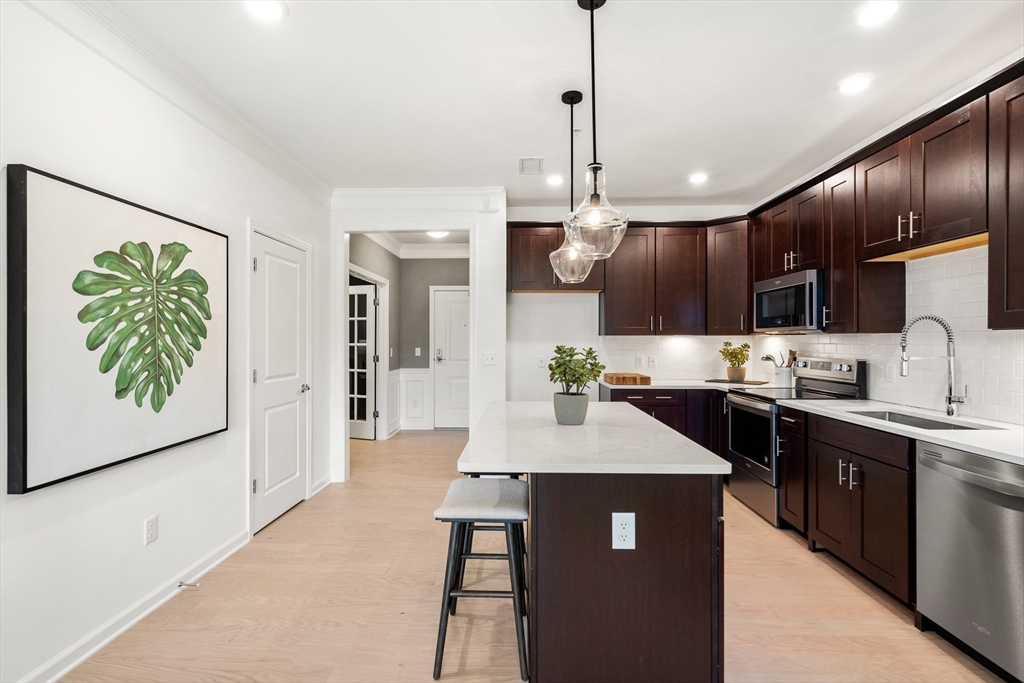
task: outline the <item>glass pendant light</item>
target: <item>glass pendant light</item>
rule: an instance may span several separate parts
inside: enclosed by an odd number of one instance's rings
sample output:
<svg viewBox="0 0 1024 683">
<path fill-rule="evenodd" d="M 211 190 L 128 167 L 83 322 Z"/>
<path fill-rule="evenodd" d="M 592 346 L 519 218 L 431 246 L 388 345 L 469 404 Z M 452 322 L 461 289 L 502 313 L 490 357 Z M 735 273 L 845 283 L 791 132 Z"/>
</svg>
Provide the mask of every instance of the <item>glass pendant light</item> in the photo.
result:
<svg viewBox="0 0 1024 683">
<path fill-rule="evenodd" d="M 606 195 L 604 166 L 597 159 L 595 54 L 594 45 L 594 11 L 604 5 L 606 0 L 577 0 L 578 5 L 590 13 L 591 59 L 593 162 L 588 167 L 585 195 L 581 204 L 563 221 L 568 238 L 585 259 L 605 259 L 611 256 L 625 234 L 628 223 L 628 215 L 612 207 Z"/>
<path fill-rule="evenodd" d="M 594 262 L 592 258 L 585 258 L 584 254 L 593 254 L 593 249 L 590 245 L 584 244 L 574 245 L 567 232 L 561 247 L 550 254 L 549 259 L 554 270 L 561 281 L 568 284 L 582 283 L 591 272 Z M 562 102 L 570 106 L 570 211 L 573 207 L 574 165 L 574 105 L 579 103 L 582 99 L 582 94 L 578 91 L 567 91 L 561 95 Z"/>
</svg>

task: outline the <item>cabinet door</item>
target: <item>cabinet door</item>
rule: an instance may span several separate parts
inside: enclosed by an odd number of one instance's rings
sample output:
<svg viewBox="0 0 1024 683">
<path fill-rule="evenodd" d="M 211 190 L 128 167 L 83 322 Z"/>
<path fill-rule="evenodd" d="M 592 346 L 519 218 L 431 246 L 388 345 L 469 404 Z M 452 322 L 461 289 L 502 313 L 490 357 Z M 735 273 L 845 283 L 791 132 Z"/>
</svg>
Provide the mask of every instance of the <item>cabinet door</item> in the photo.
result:
<svg viewBox="0 0 1024 683">
<path fill-rule="evenodd" d="M 808 487 L 809 494 L 808 507 L 808 533 L 811 540 L 816 541 L 831 551 L 844 558 L 848 557 L 852 530 L 852 497 L 848 482 L 849 465 L 852 457 L 851 453 L 810 439 L 808 443 L 809 476 Z"/>
<path fill-rule="evenodd" d="M 704 335 L 706 330 L 706 228 L 667 228 L 656 228 L 656 314 L 655 327 L 658 334 L 675 335 Z"/>
<path fill-rule="evenodd" d="M 730 335 L 747 334 L 749 325 L 748 300 L 748 229 L 747 220 L 707 228 L 707 319 L 706 332 L 710 335 Z"/>
<path fill-rule="evenodd" d="M 690 440 L 709 450 L 714 450 L 715 443 L 714 428 L 717 424 L 716 397 L 720 392 L 716 390 L 687 390 L 685 403 L 686 407 L 686 424 L 684 434 Z"/>
<path fill-rule="evenodd" d="M 654 335 L 655 301 L 655 228 L 628 228 L 619 246 L 610 258 L 605 260 L 605 288 L 600 297 L 600 335 Z"/>
<path fill-rule="evenodd" d="M 542 290 L 557 290 L 557 279 L 549 260 L 550 253 L 560 246 L 562 237 L 560 228 L 553 227 L 533 227 L 529 228 L 510 228 L 510 286 L 513 291 Z"/>
<path fill-rule="evenodd" d="M 792 199 L 769 209 L 766 235 L 767 239 L 767 258 L 768 278 L 777 277 L 791 271 L 791 258 L 793 254 L 792 217 Z"/>
<path fill-rule="evenodd" d="M 686 422 L 686 407 L 681 405 L 674 406 L 654 406 L 647 409 L 654 418 L 670 427 L 680 433 L 684 433 Z"/>
<path fill-rule="evenodd" d="M 751 284 L 765 280 L 769 278 L 768 259 L 768 232 L 769 212 L 765 211 L 752 218 L 751 231 L 750 267 L 751 275 Z"/>
<path fill-rule="evenodd" d="M 557 289 L 571 291 L 575 290 L 580 291 L 585 291 L 598 292 L 604 289 L 605 260 L 596 260 L 590 273 L 584 282 L 580 283 L 564 283 L 557 280 Z M 558 241 L 556 248 L 560 247 L 562 243 Z"/>
<path fill-rule="evenodd" d="M 857 238 L 856 253 L 858 261 L 896 253 L 910 247 L 910 240 L 907 234 L 910 206 L 910 138 L 905 138 L 856 164 L 857 224 Z"/>
<path fill-rule="evenodd" d="M 1024 329 L 1024 76 L 992 92 L 989 96 L 989 205 L 988 218 L 989 240 L 989 266 L 988 327 L 992 329 Z"/>
<path fill-rule="evenodd" d="M 791 270 L 823 269 L 824 253 L 823 185 L 819 184 L 805 191 L 793 199 L 793 255 L 791 259 Z"/>
<path fill-rule="evenodd" d="M 853 516 L 851 554 L 847 559 L 858 570 L 905 602 L 910 600 L 910 575 L 909 554 L 911 541 L 909 531 L 910 485 L 908 472 L 861 456 L 853 456 L 849 481 L 853 502 Z"/>
<path fill-rule="evenodd" d="M 780 488 L 781 497 L 780 516 L 800 532 L 806 532 L 806 454 L 805 439 L 802 434 L 786 430 L 781 430 L 779 440 Z"/>
<path fill-rule="evenodd" d="M 855 236 L 856 228 L 855 213 L 854 168 L 850 167 L 826 180 L 824 184 L 824 286 L 825 308 L 823 315 L 826 333 L 857 333 L 858 269 L 855 248 Z"/>
</svg>

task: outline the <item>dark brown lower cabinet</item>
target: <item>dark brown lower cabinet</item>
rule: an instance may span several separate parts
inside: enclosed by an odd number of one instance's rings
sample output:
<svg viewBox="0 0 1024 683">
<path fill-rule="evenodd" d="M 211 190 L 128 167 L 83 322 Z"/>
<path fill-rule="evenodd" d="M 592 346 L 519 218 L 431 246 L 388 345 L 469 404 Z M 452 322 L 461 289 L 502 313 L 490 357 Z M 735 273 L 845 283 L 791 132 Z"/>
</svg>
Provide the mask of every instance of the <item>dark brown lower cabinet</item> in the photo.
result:
<svg viewBox="0 0 1024 683">
<path fill-rule="evenodd" d="M 913 538 L 911 533 L 912 477 L 906 456 L 910 442 L 903 438 L 855 426 L 856 432 L 877 433 L 879 450 L 874 458 L 867 454 L 868 443 L 864 442 L 865 453 L 854 453 L 839 445 L 824 443 L 813 438 L 808 441 L 808 543 L 813 548 L 817 543 L 908 605 L 913 599 Z M 837 444 L 847 442 L 853 431 L 842 423 L 812 416 L 812 435 L 829 437 L 834 425 Z"/>
<path fill-rule="evenodd" d="M 805 435 L 799 432 L 784 429 L 780 431 L 779 448 L 780 480 L 780 517 L 798 531 L 806 532 L 806 454 Z"/>
<path fill-rule="evenodd" d="M 570 683 L 574 681 L 664 681 L 719 682 L 723 680 L 722 477 L 712 475 L 530 474 L 529 596 L 530 680 L 534 683 Z M 611 546 L 611 512 L 634 511 L 636 526 L 636 550 L 613 550 Z"/>
<path fill-rule="evenodd" d="M 721 441 L 726 433 L 723 428 L 724 392 L 711 389 L 670 390 L 642 388 L 613 389 L 601 384 L 599 395 L 601 401 L 623 401 L 631 404 L 705 448 L 721 456 L 723 447 Z"/>
<path fill-rule="evenodd" d="M 682 431 L 686 437 L 707 449 L 714 451 L 718 440 L 715 433 L 717 424 L 716 397 L 722 393 L 716 390 L 686 390 L 685 394 L 686 410 L 686 420 L 685 427 Z"/>
<path fill-rule="evenodd" d="M 650 414 L 654 418 L 678 432 L 683 432 L 686 421 L 686 407 L 682 405 L 658 405 L 654 406 L 645 406 L 640 408 Z"/>
</svg>

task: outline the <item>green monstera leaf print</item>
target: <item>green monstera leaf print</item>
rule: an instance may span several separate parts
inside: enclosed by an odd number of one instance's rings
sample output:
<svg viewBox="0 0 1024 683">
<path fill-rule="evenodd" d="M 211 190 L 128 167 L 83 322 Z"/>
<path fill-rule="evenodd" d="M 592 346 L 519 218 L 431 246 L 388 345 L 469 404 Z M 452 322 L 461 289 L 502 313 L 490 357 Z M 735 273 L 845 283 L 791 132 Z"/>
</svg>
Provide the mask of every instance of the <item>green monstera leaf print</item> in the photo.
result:
<svg viewBox="0 0 1024 683">
<path fill-rule="evenodd" d="M 133 393 L 136 405 L 141 408 L 148 393 L 152 409 L 158 413 L 181 380 L 184 366 L 192 367 L 195 352 L 200 351 L 208 332 L 204 320 L 211 320 L 211 308 L 206 296 L 209 289 L 206 281 L 196 270 L 188 269 L 176 275 L 175 271 L 191 251 L 186 245 L 177 242 L 161 245 L 158 258 L 154 261 L 153 252 L 146 242 L 125 242 L 118 252 L 106 251 L 92 259 L 96 266 L 109 272 L 80 271 L 72 284 L 74 291 L 85 296 L 109 295 L 94 299 L 78 312 L 79 321 L 86 324 L 96 322 L 86 339 L 86 346 L 92 352 L 107 343 L 99 364 L 100 373 L 106 373 L 118 366 L 115 382 L 115 398 L 122 399 Z"/>
</svg>

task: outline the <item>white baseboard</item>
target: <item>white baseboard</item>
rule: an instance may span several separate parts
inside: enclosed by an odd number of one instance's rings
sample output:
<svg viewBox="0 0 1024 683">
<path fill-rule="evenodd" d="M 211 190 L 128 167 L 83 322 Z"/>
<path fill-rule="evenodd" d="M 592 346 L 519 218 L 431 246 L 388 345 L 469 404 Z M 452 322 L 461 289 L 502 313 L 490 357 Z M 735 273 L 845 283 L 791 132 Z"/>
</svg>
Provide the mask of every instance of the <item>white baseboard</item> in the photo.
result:
<svg viewBox="0 0 1024 683">
<path fill-rule="evenodd" d="M 178 587 L 178 581 L 193 582 L 226 559 L 249 542 L 251 537 L 247 529 L 228 541 L 204 557 L 166 581 L 160 586 L 67 648 L 24 678 L 23 682 L 57 681 L 131 627 L 181 591 Z"/>
<path fill-rule="evenodd" d="M 331 477 L 332 476 L 328 475 L 318 482 L 312 484 L 310 498 L 314 496 L 326 487 L 331 483 Z"/>
<path fill-rule="evenodd" d="M 430 430 L 434 429 L 433 418 L 433 396 L 432 373 L 429 368 L 404 368 L 399 370 L 400 374 L 401 418 L 400 426 L 402 430 Z"/>
</svg>

